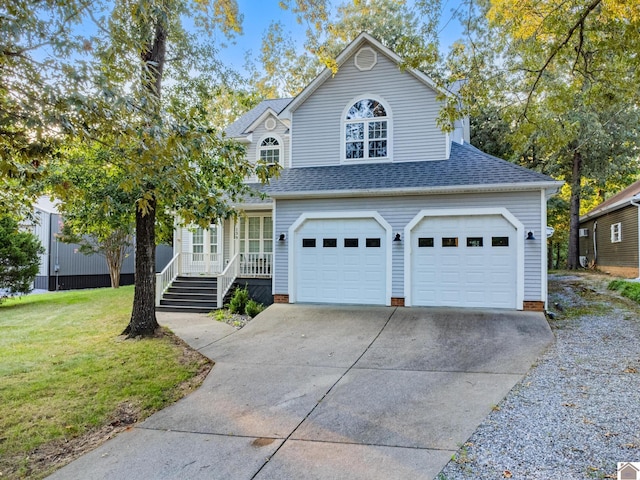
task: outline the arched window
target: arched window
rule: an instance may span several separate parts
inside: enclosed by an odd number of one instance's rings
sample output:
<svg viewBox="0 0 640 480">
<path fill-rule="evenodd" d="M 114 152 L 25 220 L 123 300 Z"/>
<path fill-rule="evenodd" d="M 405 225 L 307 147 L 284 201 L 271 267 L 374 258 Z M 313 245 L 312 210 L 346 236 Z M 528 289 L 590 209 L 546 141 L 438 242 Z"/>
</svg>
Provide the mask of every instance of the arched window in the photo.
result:
<svg viewBox="0 0 640 480">
<path fill-rule="evenodd" d="M 261 142 L 259 148 L 259 161 L 269 165 L 274 164 L 279 164 L 281 160 L 281 145 L 278 139 L 274 137 L 265 137 Z"/>
<path fill-rule="evenodd" d="M 385 107 L 377 100 L 368 98 L 357 101 L 347 111 L 344 119 L 345 131 L 345 160 L 386 159 L 389 155 L 389 119 Z"/>
</svg>

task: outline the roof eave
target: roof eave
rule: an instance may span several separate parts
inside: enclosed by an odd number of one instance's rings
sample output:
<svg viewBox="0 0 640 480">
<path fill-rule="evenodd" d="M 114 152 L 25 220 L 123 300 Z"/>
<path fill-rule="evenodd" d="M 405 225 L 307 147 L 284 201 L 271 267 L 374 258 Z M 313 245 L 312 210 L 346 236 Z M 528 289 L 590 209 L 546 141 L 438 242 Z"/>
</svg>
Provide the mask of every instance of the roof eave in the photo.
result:
<svg viewBox="0 0 640 480">
<path fill-rule="evenodd" d="M 338 190 L 277 192 L 269 192 L 268 195 L 275 199 L 316 198 L 341 197 L 398 196 L 444 194 L 469 193 L 500 192 L 523 191 L 534 191 L 545 190 L 548 196 L 557 192 L 564 182 L 558 181 L 549 181 L 545 182 L 533 182 L 519 183 L 451 186 L 399 188 L 385 189 Z"/>
<path fill-rule="evenodd" d="M 628 206 L 633 206 L 640 207 L 640 204 L 634 203 L 632 200 L 634 199 L 626 199 L 611 205 L 603 209 L 589 212 L 579 218 L 579 222 L 583 222 L 591 220 L 597 218 L 614 211 L 619 210 Z"/>
</svg>

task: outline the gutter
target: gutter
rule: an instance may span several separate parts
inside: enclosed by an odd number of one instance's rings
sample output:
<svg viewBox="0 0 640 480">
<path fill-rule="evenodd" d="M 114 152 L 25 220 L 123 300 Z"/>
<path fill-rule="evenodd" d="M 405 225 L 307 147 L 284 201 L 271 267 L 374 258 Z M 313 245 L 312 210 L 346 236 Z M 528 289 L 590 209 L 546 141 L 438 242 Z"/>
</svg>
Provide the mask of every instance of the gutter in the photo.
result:
<svg viewBox="0 0 640 480">
<path fill-rule="evenodd" d="M 276 199 L 317 198 L 346 197 L 391 196 L 401 196 L 435 194 L 471 193 L 484 192 L 505 192 L 528 191 L 546 190 L 548 198 L 557 192 L 564 183 L 561 181 L 550 181 L 548 182 L 514 183 L 510 184 L 494 184 L 459 186 L 419 187 L 379 189 L 320 190 L 306 191 L 278 192 L 270 192 L 267 188 L 266 192 L 269 197 Z"/>
</svg>

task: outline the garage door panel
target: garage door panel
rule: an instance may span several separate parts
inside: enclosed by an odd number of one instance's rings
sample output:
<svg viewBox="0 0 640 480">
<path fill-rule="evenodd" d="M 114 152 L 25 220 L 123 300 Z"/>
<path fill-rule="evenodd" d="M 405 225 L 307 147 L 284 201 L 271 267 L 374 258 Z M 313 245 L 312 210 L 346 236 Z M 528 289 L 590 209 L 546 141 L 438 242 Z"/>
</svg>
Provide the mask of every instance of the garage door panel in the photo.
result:
<svg viewBox="0 0 640 480">
<path fill-rule="evenodd" d="M 479 215 L 462 217 L 427 217 L 420 221 L 411 231 L 411 303 L 415 305 L 436 306 L 463 306 L 515 308 L 516 298 L 516 267 L 517 263 L 516 238 L 516 228 L 500 215 Z M 502 247 L 492 246 L 492 237 L 508 237 L 508 246 Z M 443 238 L 457 238 L 457 247 L 443 247 Z M 433 238 L 432 247 L 419 247 L 419 238 Z M 467 238 L 476 243 L 481 242 L 482 246 L 467 246 Z"/>
<path fill-rule="evenodd" d="M 386 281 L 387 277 L 386 242 L 386 230 L 373 218 L 359 218 L 357 219 L 311 219 L 302 224 L 295 234 L 296 238 L 294 257 L 296 300 L 302 302 L 343 303 L 361 304 L 366 303 L 383 305 L 387 303 Z M 302 238 L 315 237 L 317 246 L 315 253 L 311 249 L 299 248 Z M 366 247 L 366 238 L 380 239 L 380 247 Z M 335 239 L 335 247 L 323 247 L 323 239 Z M 314 278 L 303 270 L 315 269 L 319 272 Z"/>
</svg>

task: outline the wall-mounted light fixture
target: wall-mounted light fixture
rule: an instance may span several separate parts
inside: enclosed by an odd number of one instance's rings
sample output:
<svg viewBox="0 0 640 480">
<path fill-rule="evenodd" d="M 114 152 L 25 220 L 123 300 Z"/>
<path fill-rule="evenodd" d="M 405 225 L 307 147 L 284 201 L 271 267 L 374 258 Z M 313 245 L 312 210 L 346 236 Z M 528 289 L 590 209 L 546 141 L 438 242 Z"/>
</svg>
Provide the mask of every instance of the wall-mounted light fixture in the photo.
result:
<svg viewBox="0 0 640 480">
<path fill-rule="evenodd" d="M 395 242 L 399 242 L 401 241 L 401 237 L 400 233 L 396 233 L 393 241 Z"/>
<path fill-rule="evenodd" d="M 534 230 L 528 230 L 527 233 L 526 240 L 535 240 Z"/>
<path fill-rule="evenodd" d="M 284 242 L 286 237 L 284 233 L 281 233 L 279 236 L 279 242 Z"/>
</svg>

